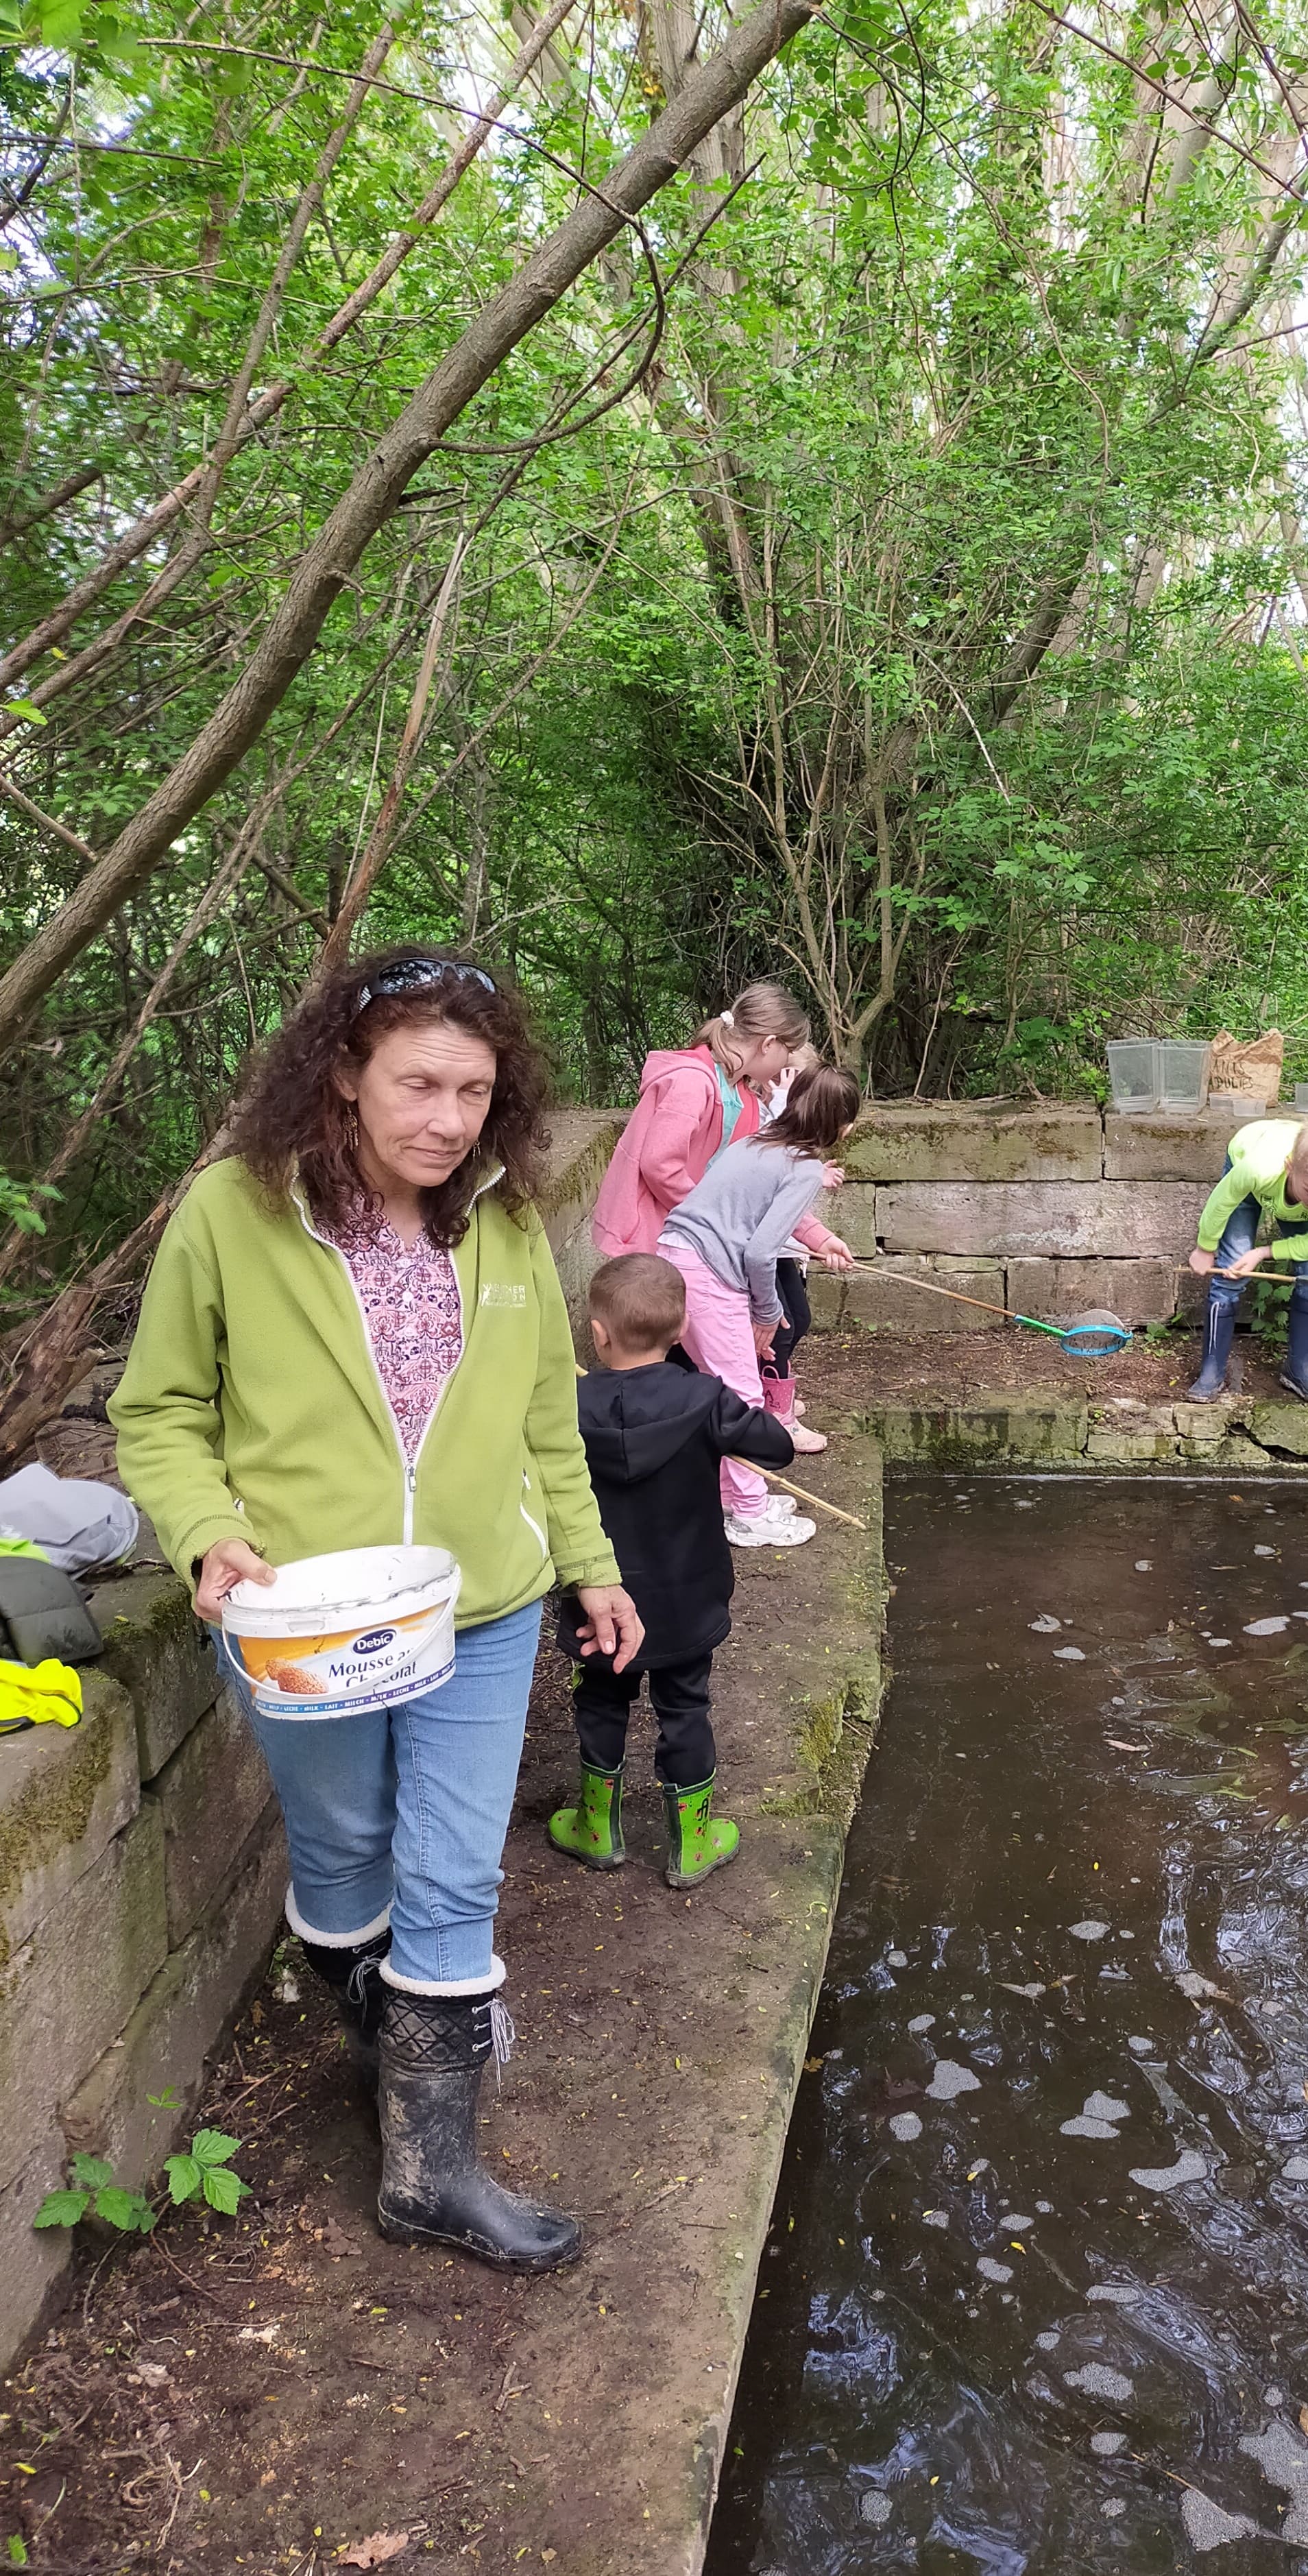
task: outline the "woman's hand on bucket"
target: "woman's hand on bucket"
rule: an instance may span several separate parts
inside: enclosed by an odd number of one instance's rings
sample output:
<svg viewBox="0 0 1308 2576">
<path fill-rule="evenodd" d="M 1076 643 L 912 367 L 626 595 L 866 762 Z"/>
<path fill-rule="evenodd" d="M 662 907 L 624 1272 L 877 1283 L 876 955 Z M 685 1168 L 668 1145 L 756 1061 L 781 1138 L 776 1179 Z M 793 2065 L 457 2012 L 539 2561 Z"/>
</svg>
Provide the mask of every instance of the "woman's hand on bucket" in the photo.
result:
<svg viewBox="0 0 1308 2576">
<path fill-rule="evenodd" d="M 614 1672 L 622 1672 L 637 1654 L 644 1637 L 644 1628 L 630 1595 L 619 1586 L 578 1586 L 577 1599 L 585 1615 L 577 1631 L 582 1657 L 596 1652 L 613 1657 Z"/>
<path fill-rule="evenodd" d="M 269 1586 L 276 1580 L 275 1571 L 245 1541 L 227 1540 L 207 1550 L 202 1560 L 195 1607 L 200 1618 L 212 1622 L 220 1619 L 223 1602 L 237 1584 L 247 1580 Z"/>
</svg>

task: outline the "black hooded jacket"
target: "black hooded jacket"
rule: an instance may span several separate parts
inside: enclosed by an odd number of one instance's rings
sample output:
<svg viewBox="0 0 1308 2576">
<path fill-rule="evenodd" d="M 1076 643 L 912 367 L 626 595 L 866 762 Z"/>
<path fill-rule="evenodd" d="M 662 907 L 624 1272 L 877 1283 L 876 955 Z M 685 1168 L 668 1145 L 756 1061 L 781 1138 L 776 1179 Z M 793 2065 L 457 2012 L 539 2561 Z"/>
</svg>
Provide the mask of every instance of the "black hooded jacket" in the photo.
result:
<svg viewBox="0 0 1308 2576">
<path fill-rule="evenodd" d="M 717 1378 L 665 1362 L 624 1371 L 594 1370 L 578 1386 L 579 1423 L 601 1519 L 647 1632 L 638 1659 L 641 1667 L 670 1666 L 709 1652 L 729 1635 L 734 1569 L 720 1501 L 719 1462 L 728 1453 L 782 1469 L 794 1455 L 790 1434 L 771 1416 L 746 1404 Z M 558 1640 L 567 1652 L 576 1653 L 577 1604 L 565 1595 Z"/>
</svg>

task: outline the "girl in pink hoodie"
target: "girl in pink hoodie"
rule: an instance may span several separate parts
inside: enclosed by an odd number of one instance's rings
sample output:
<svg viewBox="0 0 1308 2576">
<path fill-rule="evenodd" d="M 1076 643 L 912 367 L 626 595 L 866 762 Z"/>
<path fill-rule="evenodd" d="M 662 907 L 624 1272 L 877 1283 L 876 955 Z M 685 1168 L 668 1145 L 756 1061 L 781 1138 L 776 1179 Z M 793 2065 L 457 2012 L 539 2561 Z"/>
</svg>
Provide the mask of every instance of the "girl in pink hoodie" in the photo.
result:
<svg viewBox="0 0 1308 2576">
<path fill-rule="evenodd" d="M 593 1238 L 603 1256 L 654 1252 L 668 1214 L 690 1193 L 722 1146 L 757 1133 L 760 1121 L 760 1091 L 766 1092 L 809 1039 L 809 1022 L 792 997 L 770 981 L 748 985 L 729 1007 L 701 1028 L 691 1049 L 651 1052 L 643 1068 L 639 1097 L 601 1186 L 593 1218 Z M 807 1249 L 834 1266 L 847 1266 L 852 1257 L 842 1240 L 810 1214 L 795 1230 Z"/>
</svg>

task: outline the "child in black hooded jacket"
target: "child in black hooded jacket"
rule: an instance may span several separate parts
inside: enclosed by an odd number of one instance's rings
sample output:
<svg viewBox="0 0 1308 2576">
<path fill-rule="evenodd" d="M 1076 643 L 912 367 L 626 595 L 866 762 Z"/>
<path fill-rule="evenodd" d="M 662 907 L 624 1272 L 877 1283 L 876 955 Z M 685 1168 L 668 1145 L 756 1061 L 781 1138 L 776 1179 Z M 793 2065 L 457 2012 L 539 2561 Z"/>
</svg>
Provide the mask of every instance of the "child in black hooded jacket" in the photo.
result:
<svg viewBox="0 0 1308 2576">
<path fill-rule="evenodd" d="M 737 1854 L 739 1827 L 710 1815 L 716 1768 L 709 1685 L 713 1651 L 729 1634 L 734 1565 L 723 1522 L 719 1469 L 726 1454 L 784 1468 L 794 1457 L 790 1435 L 774 1417 L 741 1401 L 719 1378 L 671 1364 L 665 1355 L 680 1335 L 685 1313 L 685 1289 L 677 1269 L 657 1256 L 633 1253 L 603 1263 L 591 1283 L 589 1321 L 602 1369 L 586 1376 L 579 1389 L 579 1421 L 600 1516 L 646 1630 L 639 1656 L 622 1673 L 580 1637 L 577 1606 L 565 1595 L 558 1641 L 579 1664 L 574 1712 L 580 1744 L 581 1786 L 577 1803 L 552 1815 L 548 1834 L 556 1847 L 592 1867 L 617 1868 L 625 1859 L 620 1810 L 627 1724 L 644 1673 L 658 1723 L 655 1765 L 663 1790 L 669 1845 L 665 1875 L 671 1887 L 690 1887 Z"/>
</svg>

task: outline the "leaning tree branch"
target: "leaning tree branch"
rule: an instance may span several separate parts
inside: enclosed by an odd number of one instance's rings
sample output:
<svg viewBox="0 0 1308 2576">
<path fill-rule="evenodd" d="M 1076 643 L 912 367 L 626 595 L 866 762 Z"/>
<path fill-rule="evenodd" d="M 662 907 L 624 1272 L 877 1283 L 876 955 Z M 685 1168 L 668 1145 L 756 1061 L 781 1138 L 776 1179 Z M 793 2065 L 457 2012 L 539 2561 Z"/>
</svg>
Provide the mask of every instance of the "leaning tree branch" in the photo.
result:
<svg viewBox="0 0 1308 2576">
<path fill-rule="evenodd" d="M 500 91 L 479 116 L 404 229 L 335 314 L 290 375 L 269 386 L 246 410 L 239 426 L 237 446 L 247 445 L 277 416 L 304 375 L 327 358 L 372 305 L 434 221 L 498 125 L 504 110 L 577 0 L 554 0 L 553 7 L 518 53 Z M 43 622 L 41 652 L 58 642 L 125 569 L 177 520 L 200 490 L 208 467 L 202 461 L 133 524 Z M 61 666 L 30 694 L 42 708 L 102 663 L 153 603 L 153 589 L 71 661 Z M 23 720 L 0 716 L 0 741 Z"/>
<path fill-rule="evenodd" d="M 15 1037 L 63 971 L 102 930 L 123 901 L 155 871 L 178 836 L 250 750 L 311 654 L 324 621 L 372 539 L 396 510 L 410 481 L 456 419 L 516 347 L 540 324 L 597 256 L 675 175 L 693 148 L 746 93 L 759 73 L 815 15 L 817 0 L 767 0 L 736 27 L 720 50 L 691 74 L 682 93 L 639 140 L 602 189 L 592 189 L 483 310 L 432 372 L 364 461 L 291 576 L 281 604 L 245 669 L 181 760 L 56 915 L 33 938 L 0 982 L 0 1028 Z"/>
</svg>

